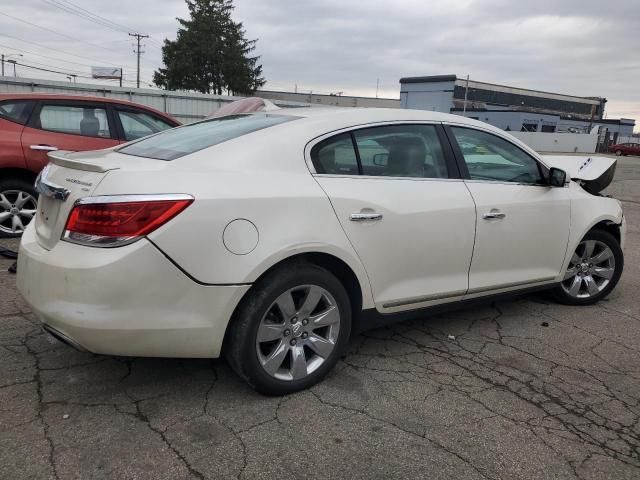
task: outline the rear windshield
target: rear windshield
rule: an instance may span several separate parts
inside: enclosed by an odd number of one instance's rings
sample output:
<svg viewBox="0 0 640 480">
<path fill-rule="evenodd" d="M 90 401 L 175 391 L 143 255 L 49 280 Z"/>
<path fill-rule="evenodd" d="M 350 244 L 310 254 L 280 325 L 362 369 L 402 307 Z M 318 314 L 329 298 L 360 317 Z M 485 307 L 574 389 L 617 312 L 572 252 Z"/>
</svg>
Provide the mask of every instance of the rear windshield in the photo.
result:
<svg viewBox="0 0 640 480">
<path fill-rule="evenodd" d="M 171 129 L 126 145 L 117 150 L 121 153 L 161 160 L 173 160 L 223 142 L 266 128 L 296 119 L 298 117 L 260 113 L 253 114 L 233 115 L 219 118 L 215 118 Z"/>
</svg>

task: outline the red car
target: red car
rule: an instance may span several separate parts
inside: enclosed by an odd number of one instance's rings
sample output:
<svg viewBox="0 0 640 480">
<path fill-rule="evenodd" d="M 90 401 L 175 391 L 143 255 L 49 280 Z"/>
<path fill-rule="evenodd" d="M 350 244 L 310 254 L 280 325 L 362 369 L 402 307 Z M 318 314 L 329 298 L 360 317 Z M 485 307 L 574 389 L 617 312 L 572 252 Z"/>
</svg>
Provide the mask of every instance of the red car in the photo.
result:
<svg viewBox="0 0 640 480">
<path fill-rule="evenodd" d="M 640 143 L 623 143 L 621 144 L 614 144 L 609 147 L 609 152 L 614 153 L 618 156 L 625 155 L 640 155 Z"/>
<path fill-rule="evenodd" d="M 166 114 L 151 108 L 130 102 L 98 97 L 46 94 L 0 94 L 0 236 L 19 236 L 35 212 L 37 195 L 33 187 L 36 176 L 48 161 L 47 152 L 55 150 L 83 151 L 107 148 L 180 125 L 178 121 Z"/>
</svg>

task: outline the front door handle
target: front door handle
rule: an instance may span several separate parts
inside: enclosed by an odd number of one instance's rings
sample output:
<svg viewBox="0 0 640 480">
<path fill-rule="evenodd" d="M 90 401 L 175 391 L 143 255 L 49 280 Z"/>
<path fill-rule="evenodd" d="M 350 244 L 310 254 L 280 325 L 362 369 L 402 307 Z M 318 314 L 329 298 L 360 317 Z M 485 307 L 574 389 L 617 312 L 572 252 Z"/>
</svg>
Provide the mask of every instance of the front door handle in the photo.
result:
<svg viewBox="0 0 640 480">
<path fill-rule="evenodd" d="M 352 213 L 350 216 L 350 220 L 353 221 L 377 221 L 382 219 L 383 215 L 379 213 Z"/>
<path fill-rule="evenodd" d="M 506 217 L 506 214 L 497 210 L 493 210 L 489 212 L 484 214 L 483 213 L 483 218 L 487 220 L 494 219 L 501 219 Z"/>
<path fill-rule="evenodd" d="M 56 151 L 59 149 L 56 147 L 51 145 L 39 144 L 37 145 L 31 145 L 30 148 L 31 150 L 40 151 Z"/>
</svg>

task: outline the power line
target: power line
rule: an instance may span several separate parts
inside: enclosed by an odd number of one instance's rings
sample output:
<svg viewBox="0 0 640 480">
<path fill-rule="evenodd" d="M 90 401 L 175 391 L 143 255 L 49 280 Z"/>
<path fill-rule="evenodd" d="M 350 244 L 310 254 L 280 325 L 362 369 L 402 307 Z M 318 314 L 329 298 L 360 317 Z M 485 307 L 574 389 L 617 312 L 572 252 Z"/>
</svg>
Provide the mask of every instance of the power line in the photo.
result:
<svg viewBox="0 0 640 480">
<path fill-rule="evenodd" d="M 37 70 L 60 74 L 68 76 L 73 76 L 83 78 L 92 78 L 92 77 L 79 74 L 73 74 L 69 72 L 66 72 L 55 70 L 43 68 L 19 62 L 12 60 L 8 63 L 11 63 L 15 65 L 19 65 L 23 67 Z"/>
<path fill-rule="evenodd" d="M 29 25 L 55 34 L 68 39 L 98 48 L 102 49 L 109 52 L 120 54 L 120 52 L 98 45 L 91 43 L 52 29 L 30 22 L 8 14 L 0 11 L 0 14 L 18 21 Z"/>
<path fill-rule="evenodd" d="M 78 16 L 78 17 L 118 32 L 123 32 L 127 33 L 131 31 L 138 31 L 138 29 L 126 26 L 112 21 L 107 18 L 94 13 L 87 9 L 73 3 L 67 0 L 41 0 L 50 5 L 58 8 L 68 13 Z M 159 48 L 163 47 L 163 43 L 148 36 L 150 42 L 154 43 L 153 47 Z"/>
<path fill-rule="evenodd" d="M 43 0 L 45 3 L 58 8 L 66 12 L 113 30 L 127 33 L 136 29 L 116 23 L 106 18 L 96 14 L 67 0 Z"/>
<path fill-rule="evenodd" d="M 79 55 L 71 53 L 58 49 L 27 40 L 2 32 L 0 35 L 5 37 L 12 38 L 16 40 L 42 48 L 58 52 L 67 55 L 91 61 L 95 64 L 105 63 L 112 66 L 120 67 L 122 66 L 113 63 L 100 60 L 100 61 L 93 58 L 86 57 Z M 128 69 L 129 67 L 125 65 Z"/>
</svg>

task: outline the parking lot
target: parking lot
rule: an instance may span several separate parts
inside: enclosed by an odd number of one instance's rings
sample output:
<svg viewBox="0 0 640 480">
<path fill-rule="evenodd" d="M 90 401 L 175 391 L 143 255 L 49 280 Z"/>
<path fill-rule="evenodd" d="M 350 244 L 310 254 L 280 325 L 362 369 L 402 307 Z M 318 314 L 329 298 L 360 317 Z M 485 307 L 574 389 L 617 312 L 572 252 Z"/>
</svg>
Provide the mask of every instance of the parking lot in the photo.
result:
<svg viewBox="0 0 640 480">
<path fill-rule="evenodd" d="M 623 201 L 628 224 L 625 271 L 619 285 L 606 302 L 584 308 L 559 306 L 539 294 L 412 321 L 358 335 L 348 354 L 328 378 L 310 390 L 282 398 L 265 397 L 253 392 L 229 370 L 223 360 L 182 360 L 103 357 L 78 352 L 46 335 L 15 289 L 15 276 L 7 272 L 10 260 L 0 260 L 0 479 L 58 479 L 363 478 L 535 478 L 628 479 L 640 477 L 640 170 L 640 158 L 620 158 L 615 182 L 608 191 Z M 1 245 L 17 249 L 16 240 L 0 240 Z"/>
</svg>

